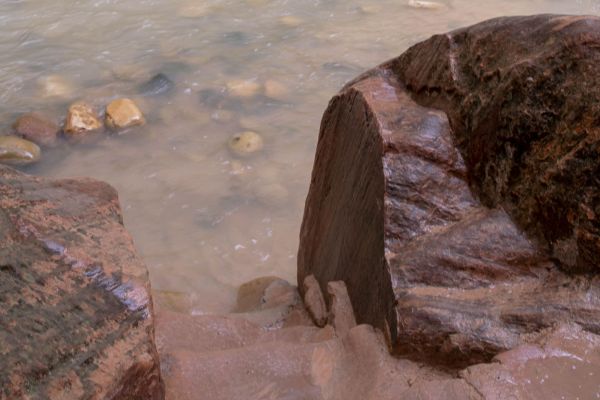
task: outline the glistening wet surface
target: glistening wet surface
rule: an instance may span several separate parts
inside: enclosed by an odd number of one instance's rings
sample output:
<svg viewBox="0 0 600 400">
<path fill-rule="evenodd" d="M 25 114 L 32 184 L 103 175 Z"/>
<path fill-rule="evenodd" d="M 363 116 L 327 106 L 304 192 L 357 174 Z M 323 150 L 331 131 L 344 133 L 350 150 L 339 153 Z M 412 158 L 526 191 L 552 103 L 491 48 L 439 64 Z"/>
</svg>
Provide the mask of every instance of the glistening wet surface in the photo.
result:
<svg viewBox="0 0 600 400">
<path fill-rule="evenodd" d="M 107 181 L 119 190 L 126 224 L 150 270 L 153 288 L 177 299 L 187 295 L 188 311 L 197 314 L 230 311 L 238 285 L 258 276 L 276 275 L 294 282 L 299 228 L 308 186 L 321 115 L 329 100 L 349 78 L 403 52 L 409 45 L 433 35 L 496 16 L 541 13 L 599 14 L 600 6 L 596 0 L 563 1 L 559 0 L 441 0 L 435 4 L 407 0 L 365 1 L 320 0 L 294 2 L 285 0 L 209 1 L 173 0 L 21 1 L 13 0 L 0 2 L 0 121 L 7 132 L 18 113 L 41 110 L 62 120 L 69 102 L 83 98 L 101 110 L 111 99 L 127 95 L 139 103 L 148 124 L 115 135 L 101 134 L 87 143 L 67 144 L 43 152 L 42 161 L 25 171 L 53 177 L 90 176 Z M 245 158 L 230 151 L 226 145 L 231 136 L 250 130 L 261 135 L 265 147 Z M 175 83 L 175 87 L 165 93 L 141 85 L 159 72 Z"/>
</svg>

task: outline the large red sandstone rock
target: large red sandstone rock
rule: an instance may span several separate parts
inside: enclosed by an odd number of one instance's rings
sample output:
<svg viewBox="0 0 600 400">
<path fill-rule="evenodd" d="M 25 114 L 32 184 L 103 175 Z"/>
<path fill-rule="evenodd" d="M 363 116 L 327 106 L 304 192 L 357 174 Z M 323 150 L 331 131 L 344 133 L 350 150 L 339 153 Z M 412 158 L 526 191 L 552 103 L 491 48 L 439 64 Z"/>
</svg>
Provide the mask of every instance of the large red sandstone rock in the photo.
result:
<svg viewBox="0 0 600 400">
<path fill-rule="evenodd" d="M 70 179 L 54 180 L 32 177 L 0 165 L 0 399 L 112 399 L 163 399 L 164 392 L 154 340 L 153 313 L 147 269 L 135 252 L 130 236 L 124 228 L 116 191 L 109 185 L 89 179 Z"/>
<path fill-rule="evenodd" d="M 465 159 L 472 187 L 486 207 L 503 207 L 524 230 L 540 241 L 566 270 L 599 272 L 600 266 L 600 109 L 600 17 L 540 15 L 531 17 L 501 18 L 432 38 L 411 48 L 401 56 L 386 65 L 406 86 L 420 104 L 438 108 L 446 112 L 453 128 L 453 136 Z"/>
<path fill-rule="evenodd" d="M 600 111 L 600 75 L 597 68 L 600 57 L 600 19 L 594 18 L 543 16 L 496 19 L 443 35 L 438 35 L 409 49 L 405 54 L 357 78 L 332 99 L 322 121 L 314 168 L 301 231 L 298 265 L 298 282 L 313 273 L 324 290 L 329 281 L 344 280 L 360 323 L 369 323 L 384 330 L 395 353 L 461 366 L 489 360 L 496 354 L 534 341 L 544 330 L 558 323 L 577 323 L 589 332 L 600 333 L 600 181 Z"/>
</svg>

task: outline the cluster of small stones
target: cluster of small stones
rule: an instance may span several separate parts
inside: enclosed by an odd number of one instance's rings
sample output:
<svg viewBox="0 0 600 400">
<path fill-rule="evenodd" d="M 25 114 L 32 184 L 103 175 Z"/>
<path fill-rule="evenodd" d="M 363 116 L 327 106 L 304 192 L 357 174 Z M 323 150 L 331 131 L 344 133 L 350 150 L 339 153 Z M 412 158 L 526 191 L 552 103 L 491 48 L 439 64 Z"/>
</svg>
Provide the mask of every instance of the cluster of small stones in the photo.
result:
<svg viewBox="0 0 600 400">
<path fill-rule="evenodd" d="M 75 102 L 69 106 L 66 118 L 62 128 L 49 117 L 37 112 L 26 113 L 20 116 L 13 125 L 13 131 L 10 135 L 0 136 L 0 163 L 12 165 L 26 165 L 39 161 L 42 153 L 40 147 L 54 147 L 58 145 L 61 136 L 69 140 L 77 140 L 106 127 L 112 131 L 116 131 L 145 124 L 145 119 L 141 111 L 133 100 L 126 98 L 119 98 L 110 102 L 106 107 L 103 121 L 91 105 L 81 101 Z"/>
</svg>

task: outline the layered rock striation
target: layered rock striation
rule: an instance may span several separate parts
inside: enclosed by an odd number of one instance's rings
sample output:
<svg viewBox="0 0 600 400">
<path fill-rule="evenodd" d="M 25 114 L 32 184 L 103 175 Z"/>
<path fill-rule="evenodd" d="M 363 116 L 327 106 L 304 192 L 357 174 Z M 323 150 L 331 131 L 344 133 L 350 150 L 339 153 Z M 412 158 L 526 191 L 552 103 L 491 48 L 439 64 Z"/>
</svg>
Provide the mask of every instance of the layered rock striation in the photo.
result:
<svg viewBox="0 0 600 400">
<path fill-rule="evenodd" d="M 147 269 L 135 252 L 130 236 L 124 228 L 116 191 L 108 185 L 91 179 L 68 179 L 54 180 L 29 176 L 0 165 L 0 399 L 163 399 L 164 391 L 154 339 L 153 313 Z"/>
<path fill-rule="evenodd" d="M 371 324 L 384 330 L 395 353 L 459 367 L 491 360 L 496 354 L 537 340 L 538 336 L 560 323 L 577 324 L 588 332 L 600 333 L 600 181 L 600 123 L 597 117 L 600 97 L 600 76 L 596 67 L 600 56 L 600 18 L 543 15 L 539 16 L 500 18 L 435 37 L 411 47 L 406 53 L 358 77 L 332 99 L 322 121 L 314 167 L 301 231 L 298 261 L 298 282 L 313 274 L 324 290 L 329 281 L 344 280 L 359 322 Z"/>
</svg>

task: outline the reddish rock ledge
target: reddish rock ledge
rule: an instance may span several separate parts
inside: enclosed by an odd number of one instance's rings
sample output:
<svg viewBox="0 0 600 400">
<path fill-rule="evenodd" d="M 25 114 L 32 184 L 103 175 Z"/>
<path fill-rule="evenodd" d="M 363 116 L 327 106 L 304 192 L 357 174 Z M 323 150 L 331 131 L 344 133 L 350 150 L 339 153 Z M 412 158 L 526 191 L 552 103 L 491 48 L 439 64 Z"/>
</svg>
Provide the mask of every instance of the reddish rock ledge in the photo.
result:
<svg viewBox="0 0 600 400">
<path fill-rule="evenodd" d="M 53 180 L 29 176 L 0 165 L 0 399 L 95 399 L 128 400 L 164 399 L 164 392 L 154 340 L 153 311 L 147 270 L 135 251 L 130 237 L 124 228 L 116 191 L 107 184 L 90 179 L 69 179 Z"/>
<path fill-rule="evenodd" d="M 600 97 L 600 18 L 543 15 L 501 18 L 433 37 L 353 81 L 332 99 L 322 121 L 314 167 L 301 231 L 298 261 L 298 282 L 314 274 L 324 293 L 329 281 L 345 281 L 359 323 L 368 323 L 383 330 L 394 353 L 457 368 L 491 360 L 499 353 L 535 342 L 545 332 L 560 324 L 574 324 L 589 333 L 600 333 Z"/>
</svg>

